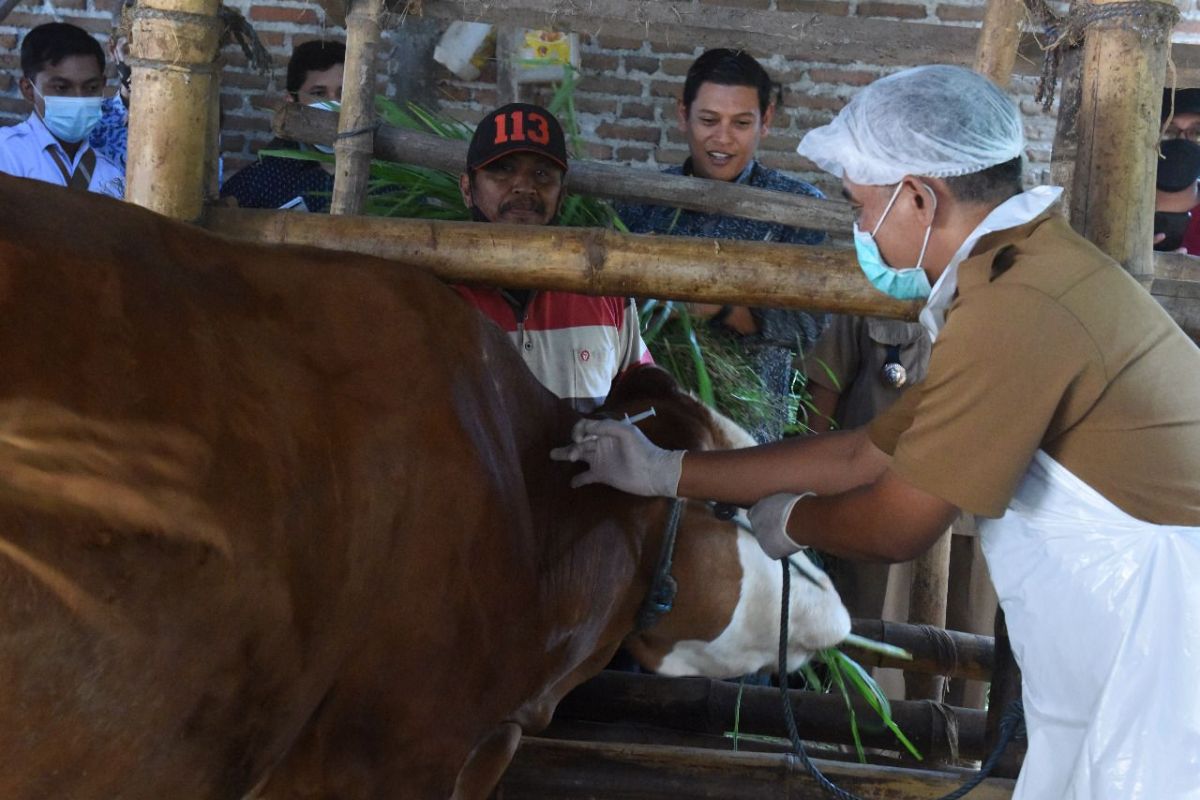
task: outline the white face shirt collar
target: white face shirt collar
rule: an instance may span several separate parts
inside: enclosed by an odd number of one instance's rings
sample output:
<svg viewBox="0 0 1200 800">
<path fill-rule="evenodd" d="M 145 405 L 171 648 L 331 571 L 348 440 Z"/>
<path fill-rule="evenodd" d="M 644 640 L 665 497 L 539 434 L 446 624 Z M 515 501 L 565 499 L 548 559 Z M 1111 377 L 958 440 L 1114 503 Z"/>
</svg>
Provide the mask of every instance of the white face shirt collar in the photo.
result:
<svg viewBox="0 0 1200 800">
<path fill-rule="evenodd" d="M 957 270 L 960 263 L 967 258 L 977 242 L 987 234 L 1025 224 L 1038 217 L 1061 196 L 1063 188 L 1054 186 L 1038 186 L 1014 196 L 992 210 L 962 243 L 933 287 L 926 304 L 919 314 L 919 320 L 934 342 L 945 323 L 945 315 L 953 300 L 957 289 Z"/>
</svg>

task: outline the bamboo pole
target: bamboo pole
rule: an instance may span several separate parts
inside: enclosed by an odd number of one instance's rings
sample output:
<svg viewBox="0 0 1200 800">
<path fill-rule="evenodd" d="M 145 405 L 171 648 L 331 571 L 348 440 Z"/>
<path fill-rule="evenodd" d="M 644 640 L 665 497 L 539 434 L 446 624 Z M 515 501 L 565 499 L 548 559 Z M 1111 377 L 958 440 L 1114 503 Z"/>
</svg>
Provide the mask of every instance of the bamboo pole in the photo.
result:
<svg viewBox="0 0 1200 800">
<path fill-rule="evenodd" d="M 623 293 L 714 303 L 803 308 L 914 320 L 920 306 L 888 299 L 866 284 L 850 250 L 676 237 L 631 236 L 592 229 L 530 228 L 431 221 L 293 214 L 285 212 L 209 207 L 202 224 L 213 230 L 239 239 L 266 244 L 301 244 L 370 254 L 427 269 L 447 280 L 602 294 Z M 1200 339 L 1200 280 L 1187 255 L 1155 253 L 1155 263 L 1165 272 L 1150 285 L 1150 292 L 1189 336 Z M 547 260 L 545 266 L 521 258 L 522 245 Z M 667 272 L 661 275 L 644 274 L 646 263 L 664 264 Z M 800 292 L 799 299 L 787 299 L 788 292 Z M 569 242 L 569 251 L 559 251 L 561 242 Z"/>
<path fill-rule="evenodd" d="M 846 645 L 840 647 L 865 667 L 899 668 L 911 673 L 934 674 L 983 681 L 990 681 L 994 659 L 994 647 L 991 637 L 955 631 L 941 630 L 927 626 L 878 620 L 854 619 L 853 632 L 866 638 L 905 649 L 913 655 L 912 660 L 897 659 L 872 651 Z"/>
<path fill-rule="evenodd" d="M 850 230 L 853 215 L 848 204 L 840 200 L 812 198 L 788 193 L 692 177 L 668 175 L 655 171 L 586 160 L 571 160 L 567 176 L 567 188 L 569 192 L 635 203 L 650 203 L 822 230 Z M 375 158 L 457 173 L 465 168 L 467 142 L 382 125 L 375 135 Z M 275 116 L 274 130 L 277 135 L 293 141 L 329 145 L 335 141 L 336 115 L 332 112 L 285 103 Z"/>
<path fill-rule="evenodd" d="M 210 83 L 210 92 L 207 134 L 205 148 L 204 174 L 205 198 L 218 198 L 221 179 L 220 122 L 220 69 L 224 60 L 218 55 L 216 62 L 217 68 Z"/>
<path fill-rule="evenodd" d="M 1078 117 L 1081 100 L 1080 61 L 1081 52 L 1079 47 L 1068 47 L 1060 54 L 1058 90 L 1059 108 L 1051 159 L 1051 183 L 1064 189 L 1059 201 L 1063 213 L 1077 232 L 1083 230 L 1083 220 L 1077 214 L 1077 209 L 1072 202 L 1075 169 L 1078 156 Z"/>
<path fill-rule="evenodd" d="M 787 738 L 779 689 L 696 677 L 678 678 L 606 670 L 568 693 L 555 712 L 556 719 L 611 723 L 643 724 L 676 730 L 719 735 L 733 729 L 736 715 L 741 733 Z M 960 709 L 926 701 L 892 701 L 892 717 L 927 761 L 955 757 L 975 759 L 985 756 L 986 712 Z M 839 694 L 791 690 L 788 695 L 802 740 L 851 745 L 855 739 L 845 700 Z M 859 735 L 865 747 L 902 752 L 903 747 L 861 699 L 856 697 L 852 701 Z"/>
<path fill-rule="evenodd" d="M 874 290 L 862 275 L 851 250 L 764 243 L 623 234 L 609 230 L 297 214 L 290 212 L 211 207 L 203 224 L 220 234 L 260 243 L 305 244 L 380 256 L 430 270 L 447 281 L 604 294 L 658 297 L 704 302 L 735 301 L 743 305 L 791 307 L 914 319 L 920 307 L 915 302 L 896 301 Z"/>
<path fill-rule="evenodd" d="M 497 28 L 496 43 L 497 75 L 496 87 L 497 95 L 496 106 L 499 107 L 520 101 L 520 87 L 518 78 L 517 57 L 522 30 L 508 25 L 503 25 Z"/>
<path fill-rule="evenodd" d="M 952 531 L 946 530 L 932 546 L 914 561 L 909 592 L 908 618 L 912 623 L 945 630 L 947 612 Z M 1001 87 L 1006 87 L 1010 82 L 1020 36 L 1020 24 L 1024 17 L 1024 4 L 1019 0 L 989 0 L 980 33 L 974 68 Z M 909 674 L 905 676 L 906 696 L 910 699 L 943 700 L 948 680 L 942 675 Z"/>
<path fill-rule="evenodd" d="M 135 9 L 131 44 L 132 94 L 136 104 L 129 128 L 126 199 L 162 214 L 181 220 L 195 220 L 201 215 L 205 193 L 205 170 L 214 69 L 220 26 L 217 16 L 218 0 L 141 0 Z"/>
<path fill-rule="evenodd" d="M 788 754 L 730 753 L 696 748 L 562 741 L 525 737 L 496 793 L 497 800 L 660 800 L 664 798 L 693 798 L 697 800 L 791 800 L 827 797 L 796 758 Z M 959 771 L 927 771 L 815 760 L 820 770 L 841 787 L 869 800 L 934 800 L 960 786 L 970 774 Z M 991 778 L 970 793 L 971 800 L 1004 800 L 1012 796 L 1014 781 Z"/>
<path fill-rule="evenodd" d="M 335 143 L 335 177 L 329 213 L 336 215 L 360 215 L 365 204 L 367 186 L 374 147 L 373 134 L 376 117 L 374 105 L 376 76 L 376 57 L 381 36 L 381 22 L 383 11 L 383 0 L 352 0 L 346 20 L 347 32 L 345 74 L 337 137 Z"/>
<path fill-rule="evenodd" d="M 974 59 L 974 69 L 989 78 L 1001 87 L 1007 87 L 1010 82 L 1021 38 L 1021 24 L 1025 16 L 1025 5 L 1023 0 L 988 0 Z"/>
<path fill-rule="evenodd" d="M 1158 139 L 1161 96 L 1170 31 L 1179 14 L 1172 3 L 1151 0 L 1143 6 L 1157 7 L 1154 13 L 1140 13 L 1135 19 L 1123 13 L 1108 20 L 1096 20 L 1086 27 L 1082 56 L 1081 99 L 1077 124 L 1079 139 L 1072 203 L 1083 220 L 1081 233 L 1120 263 L 1137 279 L 1147 283 L 1153 277 L 1152 243 L 1156 147 Z M 1119 13 L 1121 0 L 1095 0 L 1079 7 L 1100 15 L 1111 5 Z"/>
</svg>

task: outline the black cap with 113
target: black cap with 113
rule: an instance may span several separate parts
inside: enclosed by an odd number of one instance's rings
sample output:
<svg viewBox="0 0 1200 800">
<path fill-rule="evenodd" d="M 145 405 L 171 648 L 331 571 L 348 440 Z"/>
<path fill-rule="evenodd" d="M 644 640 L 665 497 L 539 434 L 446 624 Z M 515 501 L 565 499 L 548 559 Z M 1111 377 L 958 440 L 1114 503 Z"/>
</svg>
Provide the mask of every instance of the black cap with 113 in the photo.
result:
<svg viewBox="0 0 1200 800">
<path fill-rule="evenodd" d="M 550 112 L 539 106 L 523 103 L 513 103 L 497 109 L 486 116 L 478 125 L 469 145 L 467 157 L 467 170 L 472 172 L 504 156 L 518 152 L 529 152 L 544 156 L 567 170 L 567 156 L 564 133 L 560 124 Z"/>
</svg>

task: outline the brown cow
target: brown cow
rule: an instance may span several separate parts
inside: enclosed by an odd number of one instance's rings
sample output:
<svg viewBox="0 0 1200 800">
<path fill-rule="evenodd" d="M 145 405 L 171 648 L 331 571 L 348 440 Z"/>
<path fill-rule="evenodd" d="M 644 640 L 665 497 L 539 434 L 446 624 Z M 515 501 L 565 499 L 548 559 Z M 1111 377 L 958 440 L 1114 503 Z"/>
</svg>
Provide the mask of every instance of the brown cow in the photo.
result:
<svg viewBox="0 0 1200 800">
<path fill-rule="evenodd" d="M 549 460 L 548 451 L 566 441 L 577 416 L 538 385 L 500 333 L 430 275 L 376 259 L 311 249 L 258 247 L 229 241 L 106 198 L 0 176 L 0 766 L 0 798 L 32 798 L 484 798 L 496 783 L 524 731 L 541 728 L 564 693 L 600 668 L 632 627 L 659 555 L 668 501 L 634 499 L 605 488 L 567 489 L 573 467 Z M 631 642 L 644 659 L 668 672 L 736 673 L 772 662 L 773 621 L 748 620 L 767 595 L 743 588 L 768 562 L 745 537 L 696 508 L 686 514 L 675 559 L 680 588 L 676 611 Z M 671 446 L 702 446 L 722 436 L 712 417 L 649 372 L 622 391 L 624 408 L 657 406 L 646 431 Z M 812 590 L 794 601 L 794 658 L 842 639 L 849 624 L 833 591 Z"/>
</svg>

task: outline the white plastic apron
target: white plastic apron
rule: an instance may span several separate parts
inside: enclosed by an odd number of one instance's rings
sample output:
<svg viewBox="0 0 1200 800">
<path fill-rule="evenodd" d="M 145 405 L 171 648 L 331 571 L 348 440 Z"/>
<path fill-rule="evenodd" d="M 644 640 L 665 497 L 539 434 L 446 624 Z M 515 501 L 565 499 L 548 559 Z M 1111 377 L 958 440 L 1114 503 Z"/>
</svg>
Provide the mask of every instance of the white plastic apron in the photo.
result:
<svg viewBox="0 0 1200 800">
<path fill-rule="evenodd" d="M 1027 800 L 1200 800 L 1200 528 L 1152 525 L 1129 516 L 1043 452 L 1039 450 L 1002 519 L 981 521 L 980 535 L 992 578 L 1005 614 L 1015 657 L 1021 669 L 1029 748 L 1013 798 Z"/>
</svg>

